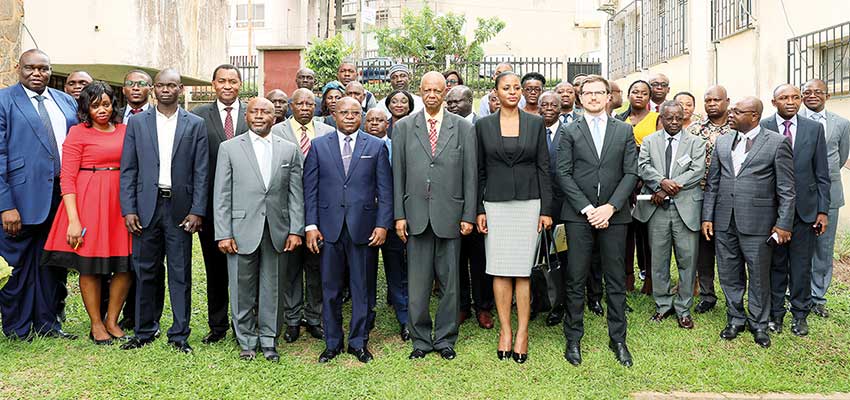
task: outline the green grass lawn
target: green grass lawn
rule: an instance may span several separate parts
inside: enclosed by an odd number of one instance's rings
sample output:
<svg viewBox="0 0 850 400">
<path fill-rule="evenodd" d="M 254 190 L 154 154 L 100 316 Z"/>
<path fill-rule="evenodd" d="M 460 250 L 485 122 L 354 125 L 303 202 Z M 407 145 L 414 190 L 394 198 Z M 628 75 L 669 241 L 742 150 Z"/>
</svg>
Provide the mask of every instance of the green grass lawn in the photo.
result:
<svg viewBox="0 0 850 400">
<path fill-rule="evenodd" d="M 397 337 L 397 325 L 392 311 L 385 305 L 385 288 L 379 287 L 378 325 L 369 343 L 376 360 L 365 366 L 346 353 L 327 365 L 316 364 L 324 344 L 304 334 L 295 344 L 280 344 L 281 362 L 275 365 L 260 358 L 249 363 L 238 360 L 238 349 L 230 335 L 226 341 L 209 347 L 200 343 L 206 333 L 205 274 L 197 245 L 194 264 L 192 333 L 190 341 L 196 352 L 187 356 L 170 350 L 164 337 L 146 348 L 125 352 L 116 347 L 96 347 L 87 340 L 88 323 L 75 281 L 71 285 L 65 329 L 82 337 L 75 341 L 36 339 L 32 344 L 0 339 L 0 399 L 161 399 L 165 398 L 218 399 L 318 398 L 322 399 L 447 398 L 474 399 L 509 398 L 619 399 L 640 391 L 833 393 L 850 391 L 850 317 L 847 285 L 836 284 L 831 291 L 829 320 L 810 316 L 811 335 L 804 338 L 793 337 L 787 324 L 782 335 L 774 335 L 771 349 L 759 349 L 748 333 L 729 343 L 717 336 L 725 324 L 725 313 L 722 305 L 706 315 L 695 315 L 696 328 L 690 332 L 678 328 L 674 318 L 657 325 L 647 322 L 654 308 L 651 298 L 636 294 L 629 295 L 629 303 L 636 310 L 629 315 L 628 342 L 636 364 L 629 370 L 618 365 L 608 348 L 605 320 L 588 313 L 583 348 L 584 364 L 576 369 L 562 358 L 565 345 L 561 327 L 545 327 L 543 315 L 531 324 L 529 362 L 521 366 L 511 361 L 498 362 L 495 353 L 499 330 L 481 330 L 471 320 L 462 326 L 457 346 L 458 359 L 444 362 L 436 353 L 416 362 L 406 359 L 412 347 Z M 168 306 L 162 320 L 164 329 L 171 325 Z"/>
</svg>

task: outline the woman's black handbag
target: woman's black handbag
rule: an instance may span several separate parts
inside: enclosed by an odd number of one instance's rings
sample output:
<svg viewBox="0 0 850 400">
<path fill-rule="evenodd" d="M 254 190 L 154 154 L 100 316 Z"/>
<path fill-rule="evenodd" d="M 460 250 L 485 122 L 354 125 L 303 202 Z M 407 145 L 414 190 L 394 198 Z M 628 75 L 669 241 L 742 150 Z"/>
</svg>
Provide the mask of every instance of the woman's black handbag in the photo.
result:
<svg viewBox="0 0 850 400">
<path fill-rule="evenodd" d="M 547 273 L 560 268 L 560 263 L 556 253 L 555 252 L 554 241 L 551 230 L 543 229 L 538 237 L 536 253 L 532 270 L 546 271 Z"/>
</svg>

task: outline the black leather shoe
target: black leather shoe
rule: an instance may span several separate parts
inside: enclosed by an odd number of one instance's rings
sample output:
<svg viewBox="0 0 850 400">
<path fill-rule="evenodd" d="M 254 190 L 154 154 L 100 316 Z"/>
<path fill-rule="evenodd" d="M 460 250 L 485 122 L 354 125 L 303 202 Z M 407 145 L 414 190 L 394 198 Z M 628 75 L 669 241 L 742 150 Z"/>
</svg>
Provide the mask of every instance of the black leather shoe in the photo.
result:
<svg viewBox="0 0 850 400">
<path fill-rule="evenodd" d="M 805 336 L 809 334 L 809 330 L 806 318 L 793 318 L 791 326 L 791 331 L 794 335 L 799 336 Z"/>
<path fill-rule="evenodd" d="M 528 359 L 528 355 L 527 353 L 523 354 L 517 353 L 513 353 L 512 358 L 513 356 L 513 359 L 516 363 L 521 364 L 525 363 Z"/>
<path fill-rule="evenodd" d="M 239 356 L 240 360 L 246 361 L 250 361 L 254 360 L 256 356 L 256 352 L 253 350 L 241 350 Z"/>
<path fill-rule="evenodd" d="M 564 311 L 560 308 L 553 308 L 553 310 L 548 314 L 545 322 L 547 326 L 554 326 L 559 324 L 563 322 L 564 315 Z"/>
<path fill-rule="evenodd" d="M 174 341 L 170 340 L 169 339 L 168 344 L 176 350 L 185 354 L 190 354 L 194 351 L 193 350 L 187 341 Z"/>
<path fill-rule="evenodd" d="M 410 332 L 406 324 L 401 324 L 399 334 L 402 341 L 406 341 L 410 340 Z"/>
<path fill-rule="evenodd" d="M 110 335 L 110 339 L 100 340 L 95 339 L 92 332 L 90 332 L 89 337 L 90 340 L 96 345 L 112 345 L 113 341 Z"/>
<path fill-rule="evenodd" d="M 620 364 L 627 367 L 631 367 L 633 364 L 632 357 L 625 343 L 616 343 L 610 340 L 609 345 L 609 349 L 614 353 L 616 358 Z"/>
<path fill-rule="evenodd" d="M 415 359 L 421 359 L 425 357 L 427 353 L 423 350 L 419 349 L 414 349 L 410 354 L 408 358 L 412 360 Z"/>
<path fill-rule="evenodd" d="M 721 331 L 720 336 L 721 338 L 727 340 L 732 340 L 736 338 L 740 333 L 744 331 L 744 325 L 737 325 L 729 324 Z"/>
<path fill-rule="evenodd" d="M 497 356 L 500 361 L 503 360 L 509 359 L 513 357 L 513 353 L 512 350 L 503 351 L 501 350 L 497 350 Z"/>
<path fill-rule="evenodd" d="M 288 326 L 284 334 L 284 340 L 288 343 L 292 343 L 296 341 L 299 337 L 300 335 L 300 326 L 296 325 L 292 326 Z"/>
<path fill-rule="evenodd" d="M 827 318 L 829 317 L 829 313 L 826 309 L 824 304 L 815 304 L 812 308 L 811 312 L 818 316 L 823 318 Z"/>
<path fill-rule="evenodd" d="M 273 362 L 279 362 L 280 358 L 279 354 L 278 353 L 274 347 L 261 347 L 260 349 L 263 355 L 266 359 L 267 360 Z"/>
<path fill-rule="evenodd" d="M 604 315 L 604 310 L 599 300 L 594 300 L 596 301 L 589 302 L 587 307 L 588 307 L 589 312 L 590 311 L 594 314 L 600 317 Z"/>
<path fill-rule="evenodd" d="M 79 337 L 73 334 L 67 333 L 60 329 L 56 329 L 48 331 L 41 335 L 42 336 L 48 338 L 53 338 L 71 340 L 75 340 Z"/>
<path fill-rule="evenodd" d="M 782 333 L 783 321 L 783 317 L 771 317 L 768 323 L 768 330 L 773 333 L 778 334 Z"/>
<path fill-rule="evenodd" d="M 313 338 L 318 339 L 320 340 L 324 338 L 324 331 L 321 325 L 310 325 L 308 324 L 306 328 L 306 332 L 310 334 Z M 298 336 L 298 334 L 297 333 L 295 336 L 296 340 Z"/>
<path fill-rule="evenodd" d="M 455 350 L 451 347 L 447 347 L 447 348 L 440 349 L 439 352 L 442 358 L 446 360 L 452 360 L 456 358 L 456 354 Z"/>
<path fill-rule="evenodd" d="M 770 337 L 764 329 L 756 329 L 751 331 L 754 338 L 754 342 L 760 346 L 764 348 L 768 348 L 771 343 Z"/>
<path fill-rule="evenodd" d="M 565 359 L 573 365 L 576 366 L 580 365 L 582 362 L 582 357 L 579 342 L 568 342 L 566 350 L 564 354 Z"/>
<path fill-rule="evenodd" d="M 214 332 L 212 331 L 206 335 L 202 340 L 202 343 L 206 345 L 213 344 L 218 342 L 222 340 L 226 337 L 227 332 Z"/>
<path fill-rule="evenodd" d="M 332 349 L 326 348 L 320 355 L 318 361 L 320 363 L 326 363 L 332 360 L 333 359 L 342 352 L 342 349 Z"/>
<path fill-rule="evenodd" d="M 701 300 L 696 306 L 694 310 L 697 313 L 701 314 L 707 312 L 711 310 L 716 306 L 716 302 L 712 302 L 704 301 Z"/>
<path fill-rule="evenodd" d="M 144 340 L 137 338 L 139 337 L 132 337 L 125 343 L 120 347 L 123 350 L 128 350 L 137 349 L 145 346 L 153 342 L 153 338 Z"/>
<path fill-rule="evenodd" d="M 355 356 L 359 361 L 363 363 L 367 363 L 373 360 L 373 356 L 370 352 L 367 347 L 363 346 L 365 347 L 359 349 L 355 349 L 348 345 L 347 352 L 348 353 Z"/>
</svg>

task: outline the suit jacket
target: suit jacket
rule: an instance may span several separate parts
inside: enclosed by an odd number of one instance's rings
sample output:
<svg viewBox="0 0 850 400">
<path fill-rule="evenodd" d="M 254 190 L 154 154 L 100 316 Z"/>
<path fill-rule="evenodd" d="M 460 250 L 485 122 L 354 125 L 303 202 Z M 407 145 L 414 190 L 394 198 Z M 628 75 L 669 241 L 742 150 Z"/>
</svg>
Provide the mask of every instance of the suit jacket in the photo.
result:
<svg viewBox="0 0 850 400">
<path fill-rule="evenodd" d="M 557 171 L 557 165 L 558 161 L 557 152 L 559 146 L 561 135 L 560 127 L 564 125 L 559 121 L 551 141 L 547 135 L 546 137 L 549 156 L 549 166 L 550 180 L 552 188 L 553 202 L 553 217 L 560 218 L 561 209 L 565 195 L 558 184 Z M 544 127 L 545 129 L 549 127 Z"/>
<path fill-rule="evenodd" d="M 271 133 L 284 139 L 291 143 L 295 144 L 299 151 L 299 161 L 303 167 L 304 157 L 300 150 L 300 142 L 297 135 L 292 131 L 290 117 L 283 121 L 273 126 Z M 315 134 L 315 138 L 314 139 L 330 133 L 334 133 L 336 129 L 321 122 L 314 120 L 313 122 Z"/>
<path fill-rule="evenodd" d="M 795 205 L 797 214 L 803 222 L 813 224 L 818 213 L 828 214 L 830 206 L 830 180 L 825 136 L 823 126 L 819 123 L 803 117 L 797 117 L 797 132 L 793 146 L 793 156 L 795 187 Z M 760 126 L 765 129 L 778 131 L 775 115 L 771 115 L 761 121 Z"/>
<path fill-rule="evenodd" d="M 385 142 L 359 130 L 354 147 L 347 176 L 344 171 L 338 136 L 342 133 L 327 134 L 314 139 L 304 164 L 304 196 L 307 225 L 316 225 L 326 241 L 333 243 L 338 241 L 345 225 L 354 244 L 367 244 L 375 227 L 382 227 L 388 229 L 393 228 L 392 207 L 392 174 Z"/>
<path fill-rule="evenodd" d="M 122 215 L 137 214 L 143 227 L 147 228 L 152 219 L 156 207 L 158 192 L 159 166 L 161 162 L 171 162 L 172 195 L 171 204 L 174 221 L 170 221 L 177 225 L 189 214 L 206 217 L 208 199 L 209 175 L 209 146 L 204 121 L 199 117 L 179 107 L 172 154 L 168 155 L 159 154 L 155 107 L 151 107 L 129 119 L 122 152 L 120 178 L 120 200 Z"/>
<path fill-rule="evenodd" d="M 848 152 L 850 152 L 850 121 L 832 112 L 826 111 L 827 129 L 825 133 L 827 153 L 827 162 L 830 173 L 830 209 L 836 209 L 840 208 L 845 204 L 841 174 L 841 169 L 848 159 Z M 805 119 L 807 111 L 798 112 L 798 118 L 803 117 Z"/>
<path fill-rule="evenodd" d="M 483 201 L 500 201 L 541 199 L 540 215 L 552 216 L 552 193 L 550 175 L 549 150 L 547 146 L 548 140 L 542 118 L 519 110 L 519 132 L 517 152 L 510 158 L 505 152 L 500 123 L 500 111 L 480 119 L 475 125 L 478 144 L 478 214 L 485 213 Z"/>
<path fill-rule="evenodd" d="M 705 154 L 706 150 L 705 141 L 698 137 L 683 130 L 677 135 L 681 135 L 670 171 L 671 179 L 684 187 L 673 198 L 676 209 L 686 226 L 693 231 L 700 231 L 703 194 L 700 182 L 705 174 Z M 638 164 L 639 174 L 644 183 L 641 193 L 646 194 L 652 194 L 661 189 L 660 183 L 665 177 L 665 154 L 667 146 L 667 134 L 663 129 L 644 138 L 639 154 Z M 658 207 L 650 201 L 638 201 L 633 213 L 634 218 L 642 222 L 648 222 Z"/>
<path fill-rule="evenodd" d="M 612 205 L 616 210 L 609 220 L 609 224 L 626 224 L 632 220 L 628 199 L 638 181 L 637 170 L 637 157 L 632 126 L 607 116 L 606 129 L 600 158 L 597 152 L 590 130 L 584 116 L 573 123 L 561 126 L 559 130 L 561 136 L 558 149 L 558 163 L 557 172 L 558 184 L 566 195 L 561 212 L 562 219 L 569 222 L 587 222 L 587 217 L 580 213 L 582 209 L 589 205 L 596 207 L 607 203 Z"/>
<path fill-rule="evenodd" d="M 762 128 L 756 138 L 740 169 L 739 174 L 735 175 L 732 157 L 732 145 L 741 132 L 733 131 L 717 138 L 706 181 L 702 217 L 702 221 L 713 222 L 714 231 L 728 231 L 733 212 L 737 231 L 747 235 L 769 235 L 773 225 L 787 231 L 792 231 L 794 219 L 795 199 L 794 171 L 791 144 L 783 135 Z"/>
<path fill-rule="evenodd" d="M 54 152 L 48 132 L 44 127 L 37 110 L 24 90 L 21 83 L 0 90 L 0 212 L 17 208 L 23 225 L 43 224 L 50 212 L 55 177 L 60 175 L 53 161 L 61 155 Z M 66 130 L 78 123 L 76 115 L 77 105 L 75 100 L 64 92 L 46 88 L 64 115 Z"/>
<path fill-rule="evenodd" d="M 202 118 L 205 124 L 209 147 L 209 172 L 210 182 L 208 190 L 207 205 L 207 215 L 212 219 L 207 221 L 211 223 L 214 218 L 213 207 L 213 181 L 216 174 L 217 158 L 221 143 L 227 140 L 224 131 L 224 121 L 222 121 L 216 102 L 200 105 L 192 110 L 192 113 Z M 247 105 L 240 100 L 239 103 L 239 115 L 233 115 L 234 121 L 234 137 L 242 134 L 248 131 L 248 127 L 246 119 Z"/>
<path fill-rule="evenodd" d="M 461 237 L 459 222 L 475 223 L 477 210 L 477 156 L 476 137 L 473 125 L 461 117 L 444 111 L 434 156 L 432 157 L 424 109 L 396 122 L 392 139 L 395 219 L 407 219 L 409 234 L 416 235 L 423 233 L 430 224 L 435 235 L 440 238 L 453 239 Z"/>
<path fill-rule="evenodd" d="M 221 144 L 218 157 L 214 187 L 214 202 L 215 240 L 232 238 L 236 240 L 239 254 L 251 254 L 260 246 L 266 223 L 275 249 L 279 252 L 283 252 L 288 234 L 303 235 L 304 223 L 304 209 L 302 183 L 302 167 L 299 155 L 300 151 L 298 147 L 275 135 L 268 136 L 272 142 L 272 169 L 268 188 L 265 187 L 249 134 L 240 136 Z"/>
</svg>

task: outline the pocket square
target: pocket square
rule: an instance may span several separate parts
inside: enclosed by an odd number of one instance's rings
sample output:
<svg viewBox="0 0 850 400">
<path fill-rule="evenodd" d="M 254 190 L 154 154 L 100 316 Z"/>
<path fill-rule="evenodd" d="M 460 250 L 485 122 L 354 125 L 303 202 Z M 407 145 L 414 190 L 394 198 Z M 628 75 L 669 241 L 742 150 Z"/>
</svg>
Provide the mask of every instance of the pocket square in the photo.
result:
<svg viewBox="0 0 850 400">
<path fill-rule="evenodd" d="M 369 155 L 368 155 L 364 155 L 359 158 L 364 159 L 370 159 L 374 157 Z"/>
<path fill-rule="evenodd" d="M 290 164 L 288 163 L 284 164 L 283 165 L 282 163 L 281 168 L 285 168 L 290 166 Z"/>
</svg>

